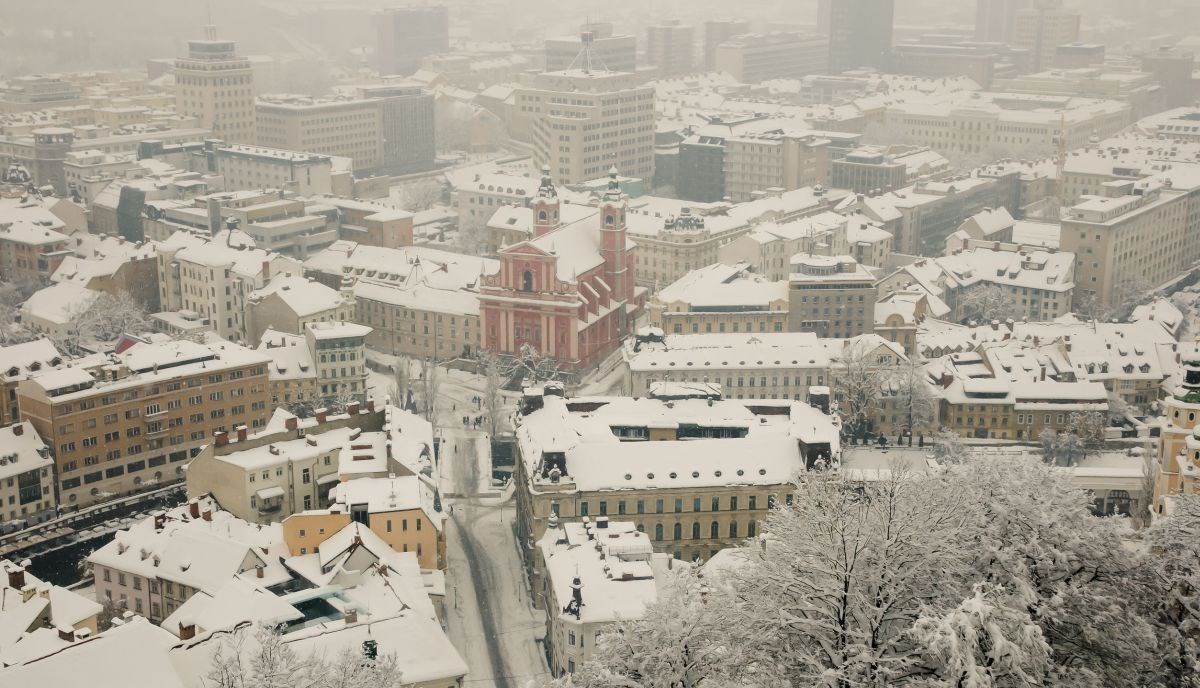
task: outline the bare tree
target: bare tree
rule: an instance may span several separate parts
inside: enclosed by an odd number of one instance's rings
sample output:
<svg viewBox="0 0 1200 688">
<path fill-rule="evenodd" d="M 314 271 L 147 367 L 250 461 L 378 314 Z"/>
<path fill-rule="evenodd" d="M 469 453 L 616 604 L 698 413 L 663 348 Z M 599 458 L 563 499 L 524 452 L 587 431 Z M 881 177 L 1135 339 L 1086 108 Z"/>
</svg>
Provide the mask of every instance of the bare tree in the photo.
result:
<svg viewBox="0 0 1200 688">
<path fill-rule="evenodd" d="M 142 334 L 152 329 L 148 312 L 143 304 L 127 292 L 121 291 L 117 295 L 101 294 L 90 304 L 76 304 L 68 310 L 68 324 L 65 331 L 54 342 L 69 353 L 78 354 L 86 341 L 112 342 L 124 334 Z"/>
<path fill-rule="evenodd" d="M 958 305 L 963 320 L 972 320 L 985 323 L 995 320 L 1003 321 L 1020 317 L 1022 314 L 1013 296 L 1006 290 L 998 285 L 990 284 L 980 284 L 965 291 L 959 296 Z"/>
<path fill-rule="evenodd" d="M 869 431 L 871 420 L 878 412 L 885 375 L 878 361 L 873 359 L 873 348 L 865 342 L 855 341 L 848 344 L 836 359 L 833 375 L 835 393 L 840 405 L 839 410 L 845 422 L 849 436 L 861 438 Z"/>
<path fill-rule="evenodd" d="M 220 688 L 400 688 L 403 684 L 400 670 L 393 655 L 377 656 L 376 645 L 364 642 L 361 654 L 345 650 L 330 661 L 320 656 L 298 654 L 279 633 L 264 625 L 252 632 L 245 625 L 211 641 L 220 643 L 212 657 L 204 685 Z"/>
<path fill-rule="evenodd" d="M 438 424 L 438 415 L 440 396 L 439 392 L 442 381 L 442 375 L 437 361 L 430 357 L 426 357 L 420 360 L 420 377 L 417 381 L 417 386 L 420 392 L 418 409 L 432 425 L 435 437 Z"/>
<path fill-rule="evenodd" d="M 502 381 L 499 359 L 494 352 L 483 348 L 479 353 L 479 372 L 484 378 L 483 404 L 486 411 L 490 433 L 490 437 L 495 438 L 497 433 L 497 425 L 499 417 L 503 410 Z"/>
<path fill-rule="evenodd" d="M 891 390 L 893 391 L 896 408 L 905 420 L 905 429 L 910 437 L 929 429 L 937 420 L 937 402 L 933 394 L 931 385 L 920 362 L 911 359 L 900 364 L 891 379 Z"/>
<path fill-rule="evenodd" d="M 410 406 L 412 401 L 413 390 L 410 378 L 410 362 L 408 358 L 401 355 L 392 367 L 392 379 L 389 391 L 389 396 L 392 403 L 401 408 L 411 410 Z"/>
</svg>

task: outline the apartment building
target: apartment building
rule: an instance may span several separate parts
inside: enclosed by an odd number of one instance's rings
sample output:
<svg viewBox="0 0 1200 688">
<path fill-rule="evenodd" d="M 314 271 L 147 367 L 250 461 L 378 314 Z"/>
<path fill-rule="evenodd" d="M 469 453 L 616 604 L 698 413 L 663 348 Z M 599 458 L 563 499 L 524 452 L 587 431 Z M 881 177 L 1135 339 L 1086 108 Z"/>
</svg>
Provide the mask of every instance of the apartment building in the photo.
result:
<svg viewBox="0 0 1200 688">
<path fill-rule="evenodd" d="M 808 254 L 797 254 L 791 258 L 791 273 L 789 277 L 790 330 L 794 332 L 814 332 L 821 338 L 848 338 L 872 332 L 874 327 L 874 310 L 877 294 L 874 274 L 849 256 L 823 256 Z"/>
<path fill-rule="evenodd" d="M 370 530 L 394 551 L 415 553 L 420 567 L 426 571 L 446 570 L 444 524 L 446 517 L 442 510 L 436 487 L 431 479 L 425 476 L 407 475 L 375 478 L 360 478 L 337 483 L 330 489 L 331 503 L 327 507 L 293 514 L 282 520 L 283 538 L 293 557 L 317 551 L 324 542 L 352 523 Z"/>
<path fill-rule="evenodd" d="M 539 186 L 539 180 L 535 178 L 496 173 L 477 173 L 469 180 L 457 186 L 454 195 L 458 211 L 459 226 L 461 230 L 470 231 L 484 228 L 499 208 L 512 205 L 525 206 L 536 192 Z M 488 250 L 492 252 L 498 250 L 500 244 L 489 239 Z M 548 174 L 549 170 L 544 169 L 543 173 Z"/>
<path fill-rule="evenodd" d="M 830 348 L 813 333 L 765 332 L 745 332 L 741 334 L 669 334 L 655 338 L 639 336 L 636 345 L 626 346 L 625 357 L 629 370 L 626 389 L 631 396 L 643 396 L 673 384 L 698 386 L 716 385 L 726 399 L 779 399 L 809 402 L 810 388 L 829 385 L 831 365 Z"/>
<path fill-rule="evenodd" d="M 699 333 L 788 332 L 789 302 L 787 282 L 774 281 L 749 271 L 745 264 L 731 265 L 714 263 L 708 266 L 693 270 L 661 290 L 648 303 L 649 324 L 669 334 Z"/>
<path fill-rule="evenodd" d="M 514 94 L 519 123 L 513 132 L 514 137 L 527 140 L 532 144 L 534 163 L 539 166 L 550 166 L 550 177 L 562 184 L 576 184 L 603 177 L 614 165 L 626 176 L 649 180 L 654 176 L 655 99 L 653 87 L 640 85 L 638 77 L 630 73 L 576 70 L 544 73 L 535 76 L 530 86 L 517 89 Z"/>
<path fill-rule="evenodd" d="M 1061 224 L 1060 247 L 1075 256 L 1076 306 L 1089 297 L 1109 306 L 1125 296 L 1121 293 L 1138 285 L 1157 286 L 1175 277 L 1191 263 L 1187 260 L 1195 253 L 1196 237 L 1191 195 L 1180 192 L 1153 179 L 1134 182 L 1125 180 L 1107 182 L 1102 185 L 1103 195 L 1086 198 L 1069 209 Z"/>
<path fill-rule="evenodd" d="M 175 110 L 182 115 L 198 117 L 201 128 L 211 130 L 212 135 L 231 143 L 254 143 L 256 135 L 255 116 L 255 92 L 253 72 L 249 59 L 236 55 L 234 41 L 216 39 L 216 26 L 204 26 L 205 39 L 188 41 L 188 56 L 175 59 L 174 67 L 176 98 Z"/>
<path fill-rule="evenodd" d="M 348 279 L 347 288 L 353 291 L 356 307 L 354 321 L 372 328 L 366 344 L 377 351 L 420 359 L 444 360 L 473 354 L 480 346 L 481 337 L 479 297 L 480 275 L 499 270 L 499 261 L 462 255 L 423 247 L 388 249 L 345 242 L 339 242 L 305 262 L 306 273 L 327 284 L 341 285 Z"/>
<path fill-rule="evenodd" d="M 716 59 L 718 46 L 740 35 L 750 33 L 750 21 L 743 19 L 725 19 L 721 20 L 709 20 L 704 22 L 703 53 L 703 64 L 705 71 L 713 71 L 716 67 Z"/>
<path fill-rule="evenodd" d="M 647 38 L 645 56 L 647 64 L 656 67 L 659 77 L 667 77 L 690 73 L 694 69 L 695 37 L 695 28 L 690 25 L 683 25 L 677 20 L 670 20 L 665 22 L 647 27 Z"/>
<path fill-rule="evenodd" d="M 23 220 L 0 221 L 0 280 L 19 283 L 45 283 L 70 253 L 70 238 L 55 229 Z"/>
<path fill-rule="evenodd" d="M 235 426 L 262 427 L 270 416 L 267 357 L 226 341 L 204 345 L 185 340 L 156 344 L 138 343 L 94 368 L 64 367 L 43 372 L 17 384 L 21 413 L 50 447 L 55 461 L 60 504 L 82 506 L 182 478 L 183 462 L 193 457 L 215 432 L 227 432 Z"/>
<path fill-rule="evenodd" d="M 941 379 L 942 389 L 938 394 L 940 425 L 964 437 L 1002 439 L 1035 440 L 1045 431 L 1070 432 L 1077 428 L 1078 414 L 1107 413 L 1108 407 L 1107 393 L 1103 385 L 1097 382 L 1057 382 L 1053 381 L 1015 382 L 1001 378 L 985 378 L 953 377 L 945 373 Z M 960 355 L 956 362 L 961 365 L 969 364 L 970 355 Z"/>
<path fill-rule="evenodd" d="M 320 204 L 336 208 L 341 239 L 366 245 L 394 249 L 414 245 L 414 214 L 375 202 L 331 196 L 320 199 Z"/>
<path fill-rule="evenodd" d="M 377 30 L 377 58 L 379 73 L 386 75 L 410 75 L 419 68 L 421 57 L 449 51 L 449 8 L 443 5 L 408 5 L 381 10 L 372 16 L 372 22 Z"/>
<path fill-rule="evenodd" d="M 302 264 L 297 260 L 257 248 L 235 247 L 183 233 L 176 233 L 158 245 L 158 268 L 161 305 L 164 311 L 179 311 L 194 315 L 223 338 L 243 342 L 248 341 L 246 306 L 251 294 L 265 287 L 273 275 L 302 275 Z"/>
<path fill-rule="evenodd" d="M 627 34 L 615 34 L 612 22 L 592 22 L 581 25 L 579 35 L 554 37 L 545 39 L 545 71 L 551 72 L 572 69 L 594 69 L 633 73 L 637 68 L 636 55 L 637 41 L 636 36 Z"/>
<path fill-rule="evenodd" d="M 47 520 L 53 516 L 58 502 L 55 487 L 54 462 L 49 449 L 39 436 L 33 425 L 26 420 L 4 427 L 0 427 L 0 530 L 18 529 Z"/>
<path fill-rule="evenodd" d="M 0 111 L 5 113 L 42 110 L 54 108 L 75 106 L 80 103 L 82 92 L 77 86 L 59 76 L 51 75 L 26 75 L 7 79 L 3 87 L 0 87 Z"/>
<path fill-rule="evenodd" d="M 829 140 L 818 133 L 776 131 L 752 134 L 748 133 L 731 136 L 725 140 L 725 162 L 724 167 L 726 195 L 732 202 L 745 202 L 775 189 L 786 191 L 821 184 L 829 178 Z"/>
<path fill-rule="evenodd" d="M 715 47 L 713 70 L 729 74 L 741 83 L 753 84 L 772 79 L 797 79 L 808 74 L 824 74 L 828 72 L 829 60 L 829 39 L 821 35 L 792 32 L 772 32 L 765 34 L 744 34 L 733 37 Z"/>
<path fill-rule="evenodd" d="M 711 391 L 699 392 L 695 399 L 678 386 L 668 386 L 669 398 L 589 397 L 565 399 L 552 387 L 525 395 L 516 433 L 516 531 L 519 542 L 539 541 L 554 522 L 580 522 L 583 518 L 618 517 L 632 521 L 649 537 L 655 550 L 684 560 L 703 559 L 756 535 L 769 509 L 779 498 L 790 504 L 791 482 L 820 461 L 837 461 L 841 453 L 837 426 L 828 416 L 801 402 L 778 400 L 711 400 Z M 542 590 L 545 571 L 537 562 L 529 561 L 532 590 Z"/>
<path fill-rule="evenodd" d="M 0 347 L 0 359 L 6 367 L 0 370 L 0 424 L 17 423 L 20 419 L 19 398 L 17 394 L 17 388 L 20 381 L 44 370 L 54 368 L 62 364 L 63 358 L 51 340 L 44 338 L 40 338 L 29 342 Z"/>
<path fill-rule="evenodd" d="M 659 588 L 667 584 L 674 561 L 666 554 L 656 553 L 647 534 L 638 530 L 633 521 L 611 521 L 606 517 L 597 517 L 593 523 L 589 518 L 579 523 L 554 523 L 537 543 L 537 555 L 546 572 L 541 589 L 535 591 L 534 606 L 545 610 L 547 651 L 552 675 L 563 676 L 581 670 L 595 651 L 599 634 L 613 631 L 617 623 L 627 623 L 640 617 L 647 607 L 657 601 Z"/>
<path fill-rule="evenodd" d="M 435 145 L 433 96 L 416 84 L 399 83 L 359 87 L 355 95 L 319 97 L 284 95 L 259 98 L 256 106 L 259 144 L 272 148 L 350 158 L 355 175 L 396 174 L 417 171 L 432 166 Z"/>
<path fill-rule="evenodd" d="M 264 332 L 269 329 L 299 335 L 303 334 L 305 326 L 311 323 L 353 321 L 355 308 L 353 294 L 348 290 L 334 290 L 316 281 L 295 275 L 281 274 L 273 277 L 263 288 L 250 293 L 246 301 L 247 341 L 253 344 L 259 342 Z"/>
<path fill-rule="evenodd" d="M 827 210 L 785 223 L 766 222 L 755 226 L 753 230 L 722 245 L 718 252 L 720 260 L 727 264 L 746 263 L 756 273 L 765 279 L 778 282 L 787 280 L 791 272 L 791 257 L 799 253 L 822 255 L 834 255 L 849 251 L 846 235 L 849 217 Z"/>
<path fill-rule="evenodd" d="M 281 521 L 291 515 L 334 506 L 331 489 L 343 481 L 418 475 L 432 471 L 432 429 L 428 421 L 393 406 L 377 409 L 371 400 L 365 406 L 352 402 L 342 414 L 320 412 L 303 420 L 281 410 L 275 414 L 283 420 L 260 432 L 218 436 L 210 446 L 206 446 L 187 469 L 189 495 L 210 494 L 240 519 L 264 524 Z"/>
</svg>

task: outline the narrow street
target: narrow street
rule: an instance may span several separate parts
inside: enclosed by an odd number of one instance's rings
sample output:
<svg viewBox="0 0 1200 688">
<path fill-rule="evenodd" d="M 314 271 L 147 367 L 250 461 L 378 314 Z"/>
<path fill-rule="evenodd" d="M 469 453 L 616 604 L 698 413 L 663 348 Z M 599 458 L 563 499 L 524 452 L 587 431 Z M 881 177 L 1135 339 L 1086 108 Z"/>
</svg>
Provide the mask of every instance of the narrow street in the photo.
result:
<svg viewBox="0 0 1200 688">
<path fill-rule="evenodd" d="M 512 528 L 513 508 L 510 491 L 479 493 L 490 475 L 489 444 L 483 431 L 462 428 L 461 416 L 475 408 L 469 402 L 475 391 L 466 380 L 451 379 L 442 386 L 443 404 L 439 433 L 443 438 L 440 473 L 443 493 L 458 495 L 447 500 L 450 516 L 447 526 L 447 602 L 449 634 L 470 668 L 466 683 L 471 686 L 495 686 L 499 688 L 524 688 L 531 680 L 548 675 L 538 639 L 544 628 L 544 616 L 530 607 L 524 574 Z"/>
</svg>

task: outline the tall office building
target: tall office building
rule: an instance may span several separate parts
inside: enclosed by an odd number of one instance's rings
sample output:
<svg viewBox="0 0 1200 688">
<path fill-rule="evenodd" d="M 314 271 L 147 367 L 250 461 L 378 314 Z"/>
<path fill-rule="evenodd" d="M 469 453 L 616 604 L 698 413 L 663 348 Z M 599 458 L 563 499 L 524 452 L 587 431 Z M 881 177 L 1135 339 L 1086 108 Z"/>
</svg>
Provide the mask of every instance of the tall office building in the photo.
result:
<svg viewBox="0 0 1200 688">
<path fill-rule="evenodd" d="M 862 67 L 886 68 L 891 51 L 894 11 L 894 0 L 820 0 L 818 6 L 818 29 L 829 38 L 830 70 L 835 73 Z"/>
<path fill-rule="evenodd" d="M 649 26 L 647 32 L 646 58 L 648 63 L 656 67 L 661 76 L 672 76 L 692 72 L 694 67 L 695 35 L 694 27 L 681 24 L 677 19 L 660 24 Z"/>
<path fill-rule="evenodd" d="M 637 37 L 626 34 L 613 34 L 613 24 L 606 22 L 593 22 L 581 25 L 579 35 L 547 38 L 545 42 L 545 71 L 560 71 L 572 68 L 587 69 L 587 57 L 592 67 L 619 72 L 635 72 Z M 584 55 L 584 48 L 590 48 L 590 55 Z"/>
<path fill-rule="evenodd" d="M 214 137 L 233 143 L 254 143 L 256 134 L 255 117 L 255 93 L 252 67 L 249 59 L 235 55 L 235 42 L 217 39 L 215 25 L 204 26 L 205 39 L 188 41 L 188 55 L 176 59 L 174 67 L 175 74 L 176 108 L 179 114 L 198 117 L 202 128 L 211 130 Z"/>
<path fill-rule="evenodd" d="M 1193 53 L 1161 46 L 1158 50 L 1145 54 L 1142 59 L 1142 71 L 1152 73 L 1163 89 L 1166 108 L 1171 108 L 1194 105 L 1196 97 L 1193 75 L 1195 60 Z"/>
<path fill-rule="evenodd" d="M 1035 0 L 1032 7 L 1017 11 L 1015 33 L 1012 42 L 1013 46 L 1030 52 L 1030 71 L 1034 73 L 1042 71 L 1054 64 L 1056 49 L 1059 45 L 1078 42 L 1081 16 L 1078 11 L 1065 9 L 1062 5 L 1062 0 Z"/>
<path fill-rule="evenodd" d="M 709 71 L 715 69 L 716 61 L 717 46 L 736 36 L 750 33 L 750 21 L 739 19 L 726 19 L 724 20 L 713 20 L 704 22 L 704 45 L 703 49 L 704 63 L 704 68 Z"/>
<path fill-rule="evenodd" d="M 1008 43 L 1013 41 L 1015 35 L 1017 14 L 1019 10 L 1025 9 L 1030 6 L 1030 0 L 977 0 L 976 6 L 975 37 L 977 41 L 987 42 Z"/>
<path fill-rule="evenodd" d="M 439 5 L 427 6 L 408 6 L 391 8 L 378 12 L 374 16 L 378 31 L 377 62 L 380 73 L 408 75 L 414 73 L 419 67 L 423 56 L 449 51 L 449 30 L 448 7 Z"/>
<path fill-rule="evenodd" d="M 825 74 L 828 70 L 828 41 L 823 35 L 788 32 L 775 32 L 767 34 L 743 34 L 718 45 L 714 67 L 716 71 L 729 74 L 742 83 L 751 84 L 770 79 L 796 79 L 811 74 Z"/>
<path fill-rule="evenodd" d="M 603 177 L 610 167 L 615 166 L 626 176 L 650 180 L 654 173 L 655 100 L 653 87 L 640 85 L 637 77 L 630 73 L 575 70 L 538 74 L 530 87 L 519 89 L 515 95 L 517 105 L 529 119 L 529 137 L 534 149 L 534 162 L 540 166 L 548 166 L 550 177 L 563 184 L 574 184 Z"/>
</svg>

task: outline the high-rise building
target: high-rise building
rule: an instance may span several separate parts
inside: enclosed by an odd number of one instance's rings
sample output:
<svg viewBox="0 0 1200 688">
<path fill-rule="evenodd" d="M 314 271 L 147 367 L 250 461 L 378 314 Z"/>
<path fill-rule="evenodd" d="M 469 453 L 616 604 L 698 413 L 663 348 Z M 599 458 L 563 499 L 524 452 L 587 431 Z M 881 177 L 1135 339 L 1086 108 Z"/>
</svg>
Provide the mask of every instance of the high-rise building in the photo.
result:
<svg viewBox="0 0 1200 688">
<path fill-rule="evenodd" d="M 650 180 L 654 173 L 655 102 L 653 87 L 641 85 L 632 73 L 574 70 L 538 74 L 530 87 L 519 89 L 515 95 L 517 108 L 528 118 L 528 134 L 533 147 L 535 164 L 549 167 L 551 177 L 566 185 L 602 178 L 608 168 L 615 165 L 627 176 Z"/>
<path fill-rule="evenodd" d="M 581 25 L 579 35 L 547 38 L 545 42 L 545 71 L 560 71 L 572 68 L 587 69 L 603 69 L 621 72 L 635 72 L 637 37 L 626 34 L 614 34 L 612 24 L 607 22 L 594 22 Z"/>
<path fill-rule="evenodd" d="M 255 92 L 252 66 L 249 59 L 235 55 L 235 42 L 217 39 L 215 25 L 204 26 L 205 39 L 188 41 L 188 56 L 175 59 L 176 110 L 182 115 L 199 117 L 201 127 L 212 130 L 212 136 L 232 143 L 254 143 L 256 135 L 255 114 Z"/>
<path fill-rule="evenodd" d="M 374 18 L 378 29 L 377 64 L 381 74 L 393 74 L 410 75 L 419 68 L 421 58 L 427 55 L 449 51 L 449 30 L 448 7 L 439 5 L 427 6 L 409 6 L 390 8 L 375 14 Z"/>
<path fill-rule="evenodd" d="M 678 20 L 672 20 L 664 23 L 648 26 L 647 31 L 646 60 L 651 65 L 655 66 L 660 76 L 672 76 L 691 72 L 694 66 L 695 32 L 693 26 L 681 24 Z"/>
<path fill-rule="evenodd" d="M 818 6 L 818 29 L 829 38 L 830 70 L 835 73 L 862 67 L 882 68 L 886 66 L 892 46 L 892 34 L 894 14 L 894 0 L 820 0 Z"/>
<path fill-rule="evenodd" d="M 717 46 L 733 38 L 750 32 L 750 21 L 739 19 L 726 19 L 724 20 L 713 20 L 704 22 L 704 42 L 703 46 L 704 66 L 705 70 L 712 71 L 715 67 Z"/>
<path fill-rule="evenodd" d="M 1153 74 L 1155 79 L 1163 88 L 1166 108 L 1171 108 L 1194 105 L 1196 98 L 1196 90 L 1193 75 L 1195 60 L 1193 53 L 1165 47 L 1142 56 L 1142 71 Z"/>
<path fill-rule="evenodd" d="M 1006 43 L 1013 41 L 1016 29 L 1017 12 L 1030 6 L 1030 0 L 977 0 L 976 5 L 975 36 L 976 40 L 985 42 Z"/>
<path fill-rule="evenodd" d="M 1081 16 L 1078 11 L 1063 8 L 1061 0 L 1035 0 L 1033 7 L 1017 11 L 1015 33 L 1012 42 L 1014 46 L 1028 51 L 1030 56 L 1030 72 L 1040 72 L 1054 63 L 1057 46 L 1078 42 Z"/>
<path fill-rule="evenodd" d="M 715 70 L 729 74 L 742 83 L 751 84 L 771 79 L 797 79 L 808 74 L 822 74 L 828 72 L 829 44 L 826 36 L 789 32 L 775 32 L 767 34 L 743 34 L 716 46 Z"/>
</svg>

